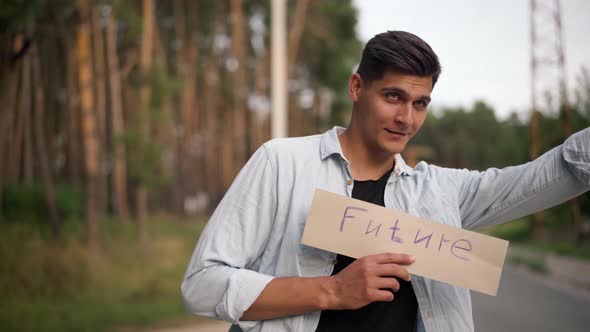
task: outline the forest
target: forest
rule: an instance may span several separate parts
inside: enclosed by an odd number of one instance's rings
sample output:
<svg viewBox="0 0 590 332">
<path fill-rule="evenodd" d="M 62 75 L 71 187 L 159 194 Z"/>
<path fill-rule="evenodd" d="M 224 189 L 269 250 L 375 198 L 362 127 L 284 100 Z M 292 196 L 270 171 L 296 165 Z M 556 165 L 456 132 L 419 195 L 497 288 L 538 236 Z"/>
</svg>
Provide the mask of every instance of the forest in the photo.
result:
<svg viewBox="0 0 590 332">
<path fill-rule="evenodd" d="M 181 316 L 178 288 L 200 230 L 242 166 L 259 146 L 271 138 L 270 65 L 270 1 L 250 0 L 196 1 L 186 0 L 3 0 L 0 6 L 0 278 L 0 330 L 103 330 L 128 325 L 146 325 Z M 349 0 L 287 1 L 288 134 L 293 137 L 320 133 L 336 125 L 346 126 L 350 113 L 347 84 L 363 48 L 356 31 L 357 10 Z M 442 105 L 430 110 L 424 126 L 403 155 L 412 165 L 421 160 L 443 166 L 483 170 L 527 162 L 530 158 L 530 114 L 516 113 L 501 119 L 484 100 L 469 106 Z M 539 153 L 560 144 L 570 133 L 590 126 L 590 73 L 581 67 L 570 104 L 563 104 L 559 110 L 542 110 L 539 117 Z M 546 229 L 559 229 L 568 248 L 588 248 L 583 235 L 590 213 L 590 196 L 586 194 L 574 203 L 568 203 L 523 221 L 515 238 L 546 240 Z M 80 309 L 75 319 L 67 313 Z M 33 314 L 37 321 L 26 321 Z"/>
</svg>

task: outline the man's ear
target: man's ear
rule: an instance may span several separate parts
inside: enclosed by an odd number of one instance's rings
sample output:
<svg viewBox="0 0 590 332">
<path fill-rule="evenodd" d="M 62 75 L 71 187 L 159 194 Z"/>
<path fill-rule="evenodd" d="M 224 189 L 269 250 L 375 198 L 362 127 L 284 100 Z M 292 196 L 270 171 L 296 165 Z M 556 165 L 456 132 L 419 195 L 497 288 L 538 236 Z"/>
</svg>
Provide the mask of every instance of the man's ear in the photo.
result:
<svg viewBox="0 0 590 332">
<path fill-rule="evenodd" d="M 354 102 L 358 101 L 360 94 L 361 91 L 364 83 L 361 76 L 357 73 L 354 73 L 351 77 L 349 81 L 349 95 L 352 101 Z"/>
</svg>

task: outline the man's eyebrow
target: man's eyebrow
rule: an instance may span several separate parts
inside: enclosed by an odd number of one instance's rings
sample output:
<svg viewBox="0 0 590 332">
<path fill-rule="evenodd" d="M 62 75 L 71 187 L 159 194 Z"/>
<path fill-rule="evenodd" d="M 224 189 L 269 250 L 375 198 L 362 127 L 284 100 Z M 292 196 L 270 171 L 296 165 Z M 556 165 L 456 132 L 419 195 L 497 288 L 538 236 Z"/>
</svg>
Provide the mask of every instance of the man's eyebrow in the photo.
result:
<svg viewBox="0 0 590 332">
<path fill-rule="evenodd" d="M 381 92 L 397 92 L 405 94 L 407 94 L 407 93 L 404 89 L 392 87 L 391 86 L 388 86 L 381 88 Z"/>
<path fill-rule="evenodd" d="M 400 88 L 394 87 L 383 87 L 382 89 L 381 87 L 381 92 L 385 93 L 388 92 L 395 92 L 405 96 L 408 96 L 408 93 L 404 90 Z"/>
<path fill-rule="evenodd" d="M 379 90 L 383 93 L 392 92 L 398 93 L 399 94 L 403 96 L 401 97 L 408 98 L 409 96 L 409 94 L 404 90 L 400 88 L 394 87 L 384 87 Z M 431 100 L 431 97 L 427 95 L 425 95 L 417 98 L 415 99 L 420 100 L 425 100 L 428 102 L 432 101 Z"/>
</svg>

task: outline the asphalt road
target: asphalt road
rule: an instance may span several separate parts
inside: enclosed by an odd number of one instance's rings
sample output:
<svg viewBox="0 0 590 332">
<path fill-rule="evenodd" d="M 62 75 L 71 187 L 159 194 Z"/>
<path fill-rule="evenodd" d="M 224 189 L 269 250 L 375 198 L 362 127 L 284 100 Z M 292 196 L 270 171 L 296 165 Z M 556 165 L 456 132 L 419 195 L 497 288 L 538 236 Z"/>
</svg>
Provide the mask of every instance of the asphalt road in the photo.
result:
<svg viewBox="0 0 590 332">
<path fill-rule="evenodd" d="M 517 331 L 522 332 L 533 331 L 537 332 L 552 331 L 590 331 L 590 296 L 588 292 L 584 292 L 562 285 L 557 281 L 544 278 L 518 267 L 507 265 L 504 269 L 497 297 L 474 292 L 472 294 L 474 323 L 476 332 Z"/>
</svg>

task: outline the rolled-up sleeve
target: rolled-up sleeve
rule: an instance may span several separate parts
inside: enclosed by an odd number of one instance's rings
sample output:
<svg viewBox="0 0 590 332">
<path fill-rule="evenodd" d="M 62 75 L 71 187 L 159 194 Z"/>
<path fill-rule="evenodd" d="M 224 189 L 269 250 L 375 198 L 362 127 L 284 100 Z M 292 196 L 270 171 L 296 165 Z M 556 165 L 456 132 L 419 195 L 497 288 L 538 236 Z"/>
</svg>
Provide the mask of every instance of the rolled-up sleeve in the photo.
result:
<svg viewBox="0 0 590 332">
<path fill-rule="evenodd" d="M 590 189 L 590 129 L 588 128 L 571 136 L 561 145 L 547 152 L 535 160 L 522 165 L 509 167 L 502 169 L 489 169 L 483 172 L 462 170 L 455 170 L 453 176 L 457 185 L 461 216 L 464 229 L 475 229 L 505 222 L 557 205 L 583 193 Z"/>
<path fill-rule="evenodd" d="M 590 128 L 588 128 L 575 134 L 568 138 L 564 144 L 563 151 L 563 156 L 571 172 L 583 183 L 590 186 Z"/>
<path fill-rule="evenodd" d="M 267 243 L 276 214 L 277 198 L 276 186 L 277 182 L 275 169 L 265 145 L 257 150 L 238 175 L 211 217 L 201 235 L 194 252 L 181 287 L 183 302 L 186 309 L 194 314 L 220 319 L 239 325 L 245 331 L 256 325 L 257 322 L 239 322 L 240 317 L 250 307 L 273 277 L 255 271 Z"/>
</svg>

